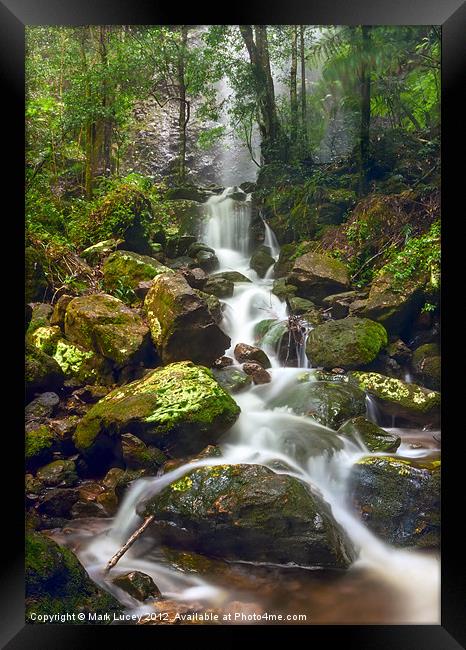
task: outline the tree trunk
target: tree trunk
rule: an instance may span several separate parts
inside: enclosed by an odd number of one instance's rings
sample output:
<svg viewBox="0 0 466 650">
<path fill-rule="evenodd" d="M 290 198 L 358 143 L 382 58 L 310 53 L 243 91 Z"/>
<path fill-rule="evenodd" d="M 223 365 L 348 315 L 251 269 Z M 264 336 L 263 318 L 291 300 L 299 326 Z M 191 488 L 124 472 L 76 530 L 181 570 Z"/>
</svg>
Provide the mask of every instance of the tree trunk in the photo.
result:
<svg viewBox="0 0 466 650">
<path fill-rule="evenodd" d="M 304 36 L 305 30 L 305 26 L 300 24 L 300 54 L 301 76 L 301 111 L 302 127 L 303 139 L 306 145 L 307 143 L 307 115 L 306 92 L 305 60 Z"/>
<path fill-rule="evenodd" d="M 104 116 L 103 121 L 103 132 L 102 136 L 103 140 L 102 154 L 103 162 L 103 174 L 108 177 L 112 172 L 111 146 L 112 144 L 112 120 L 109 114 L 109 108 L 111 104 L 108 88 L 108 82 L 106 78 L 108 64 L 107 41 L 107 37 L 109 28 L 105 26 L 100 26 L 99 37 L 100 54 L 104 77 L 102 84 L 102 104 Z"/>
<path fill-rule="evenodd" d="M 291 55 L 290 78 L 290 101 L 291 123 L 291 142 L 296 143 L 298 127 L 298 109 L 297 86 L 297 26 L 292 26 L 291 30 Z"/>
<path fill-rule="evenodd" d="M 178 60 L 178 75 L 179 97 L 179 115 L 178 119 L 179 139 L 179 156 L 178 179 L 180 184 L 184 183 L 186 176 L 186 132 L 187 124 L 189 119 L 188 106 L 186 98 L 185 67 L 185 54 L 187 45 L 188 28 L 184 24 L 181 28 L 181 43 Z"/>
<path fill-rule="evenodd" d="M 361 26 L 362 38 L 362 61 L 360 73 L 361 104 L 360 125 L 360 174 L 359 191 L 360 195 L 366 194 L 368 190 L 369 158 L 370 130 L 371 108 L 370 110 L 371 92 L 371 77 L 370 54 L 371 41 L 370 26 L 365 25 Z"/>
<path fill-rule="evenodd" d="M 92 122 L 88 120 L 85 127 L 85 158 L 84 181 L 84 185 L 86 198 L 92 199 L 94 168 L 94 139 L 95 133 Z M 88 65 L 86 53 L 86 28 L 83 28 L 81 34 L 80 42 L 81 50 L 81 59 L 85 77 L 88 73 Z M 90 82 L 86 81 L 85 88 L 85 93 L 87 101 L 89 101 L 91 96 Z"/>
</svg>

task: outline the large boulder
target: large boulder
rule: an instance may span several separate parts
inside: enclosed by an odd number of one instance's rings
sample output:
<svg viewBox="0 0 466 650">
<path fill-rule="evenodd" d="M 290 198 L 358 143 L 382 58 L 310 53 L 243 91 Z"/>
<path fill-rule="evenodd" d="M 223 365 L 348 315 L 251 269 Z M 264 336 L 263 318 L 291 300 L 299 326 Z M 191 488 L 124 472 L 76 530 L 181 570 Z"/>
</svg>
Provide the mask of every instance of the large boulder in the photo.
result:
<svg viewBox="0 0 466 650">
<path fill-rule="evenodd" d="M 401 286 L 396 282 L 391 273 L 382 271 L 372 283 L 368 299 L 358 314 L 382 323 L 389 333 L 393 335 L 398 334 L 410 325 L 424 302 L 424 291 L 425 281 L 421 279 L 410 280 L 404 281 Z"/>
<path fill-rule="evenodd" d="M 269 268 L 273 266 L 275 262 L 274 258 L 271 255 L 271 251 L 270 247 L 262 245 L 256 249 L 252 256 L 250 260 L 250 268 L 256 271 L 256 272 L 260 278 L 264 278 Z"/>
<path fill-rule="evenodd" d="M 291 272 L 288 277 L 288 283 L 298 288 L 298 295 L 321 304 L 324 298 L 329 295 L 344 291 L 348 289 L 350 281 L 348 271 L 345 265 L 341 262 L 327 255 L 313 252 L 309 252 L 296 259 Z"/>
<path fill-rule="evenodd" d="M 204 285 L 202 290 L 206 293 L 214 295 L 220 299 L 224 298 L 228 298 L 232 296 L 234 291 L 234 284 L 231 280 L 221 277 L 210 276 Z"/>
<path fill-rule="evenodd" d="M 210 370 L 187 361 L 155 369 L 143 378 L 113 390 L 89 410 L 78 426 L 73 438 L 77 448 L 87 457 L 98 461 L 99 457 L 110 458 L 121 453 L 120 434 L 131 432 L 149 445 L 153 445 L 172 456 L 195 453 L 217 440 L 237 419 L 240 410 L 234 401 L 216 381 Z"/>
<path fill-rule="evenodd" d="M 154 343 L 164 363 L 189 359 L 195 362 L 210 366 L 230 345 L 230 339 L 218 326 L 214 319 L 206 301 L 201 297 L 197 291 L 191 288 L 183 276 L 179 274 L 167 274 L 158 275 L 146 297 L 144 305 Z"/>
<path fill-rule="evenodd" d="M 441 398 L 440 393 L 426 389 L 415 384 L 405 382 L 399 379 L 372 372 L 362 372 L 356 371 L 349 374 L 350 381 L 376 399 L 377 404 L 381 411 L 391 419 L 395 418 L 402 423 L 426 425 L 435 425 L 439 424 Z"/>
<path fill-rule="evenodd" d="M 156 520 L 152 528 L 165 544 L 225 559 L 299 565 L 308 567 L 347 568 L 354 558 L 354 551 L 343 531 L 333 518 L 330 507 L 319 495 L 312 493 L 308 487 L 295 478 L 285 474 L 277 474 L 262 465 L 219 465 L 194 469 L 147 502 L 139 504 L 137 511 L 141 516 L 156 515 Z"/>
<path fill-rule="evenodd" d="M 30 532 L 26 535 L 25 556 L 26 616 L 29 623 L 38 623 L 37 616 L 60 614 L 68 612 L 82 612 L 85 616 L 84 620 L 69 621 L 73 623 L 108 623 L 109 619 L 103 617 L 108 613 L 111 618 L 122 609 L 117 600 L 94 583 L 71 550 L 60 546 L 56 542 L 42 534 Z M 89 615 L 95 615 L 94 621 Z"/>
<path fill-rule="evenodd" d="M 126 297 L 125 302 L 134 302 L 135 296 L 134 291 L 141 281 L 151 280 L 158 275 L 165 272 L 171 272 L 168 268 L 153 258 L 128 251 L 118 250 L 113 253 L 105 259 L 102 269 L 103 275 L 103 283 L 104 289 L 110 293 L 119 292 L 120 295 Z"/>
<path fill-rule="evenodd" d="M 362 416 L 358 416 L 348 420 L 338 429 L 338 433 L 356 441 L 361 441 L 370 452 L 395 452 L 401 443 L 401 438 L 392 433 L 386 431 L 374 423 Z"/>
<path fill-rule="evenodd" d="M 236 393 L 250 386 L 252 381 L 252 378 L 242 370 L 236 366 L 230 366 L 218 369 L 213 369 L 214 376 L 220 385 L 229 393 Z"/>
<path fill-rule="evenodd" d="M 83 250 L 79 255 L 91 266 L 96 266 L 102 260 L 114 251 L 118 246 L 122 244 L 124 240 L 120 239 L 109 239 L 97 243 Z"/>
<path fill-rule="evenodd" d="M 387 543 L 404 547 L 438 547 L 440 543 L 440 461 L 429 461 L 423 462 L 388 456 L 368 456 L 360 460 L 353 466 L 349 481 L 352 505 L 369 528 Z"/>
<path fill-rule="evenodd" d="M 340 367 L 346 369 L 352 369 L 369 364 L 376 358 L 382 348 L 386 346 L 388 342 L 387 332 L 381 324 L 370 320 L 353 317 L 350 317 L 335 321 L 329 321 L 314 328 L 309 334 L 306 347 L 306 354 L 313 365 L 327 368 Z"/>
<path fill-rule="evenodd" d="M 308 415 L 322 424 L 335 430 L 347 420 L 353 417 L 366 414 L 365 394 L 360 389 L 345 382 L 321 381 L 304 381 L 292 386 L 273 399 L 268 406 L 272 408 L 279 407 L 290 407 L 297 415 Z"/>
<path fill-rule="evenodd" d="M 40 350 L 33 345 L 29 343 L 26 345 L 25 366 L 25 379 L 26 395 L 30 397 L 36 393 L 50 390 L 55 391 L 62 387 L 64 380 L 64 375 L 62 370 L 56 360 Z"/>
<path fill-rule="evenodd" d="M 88 350 L 92 350 L 114 363 L 118 367 L 141 361 L 150 351 L 151 346 L 149 329 L 138 314 L 126 306 L 121 300 L 106 294 L 94 294 L 75 298 L 67 305 L 65 320 L 65 335 L 68 340 Z"/>
</svg>

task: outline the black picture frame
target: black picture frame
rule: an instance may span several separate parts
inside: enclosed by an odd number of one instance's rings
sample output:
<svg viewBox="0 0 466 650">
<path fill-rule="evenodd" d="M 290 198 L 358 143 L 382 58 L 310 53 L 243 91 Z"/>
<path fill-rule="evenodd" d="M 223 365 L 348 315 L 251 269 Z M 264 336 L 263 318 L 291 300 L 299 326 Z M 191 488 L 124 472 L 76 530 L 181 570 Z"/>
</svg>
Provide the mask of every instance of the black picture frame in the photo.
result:
<svg viewBox="0 0 466 650">
<path fill-rule="evenodd" d="M 451 374 L 460 360 L 454 347 L 455 337 L 462 335 L 461 315 L 455 313 L 452 283 L 456 275 L 455 260 L 461 260 L 461 251 L 457 257 L 454 247 L 464 242 L 456 234 L 464 209 L 464 117 L 460 114 L 465 102 L 466 5 L 460 0 L 304 0 L 271 1 L 250 0 L 246 5 L 233 5 L 228 15 L 195 3 L 180 10 L 178 17 L 169 4 L 151 0 L 0 0 L 0 56 L 5 134 L 10 138 L 10 146 L 3 145 L 3 195 L 10 200 L 10 207 L 3 201 L 4 252 L 13 253 L 13 262 L 4 267 L 4 286 L 9 313 L 12 298 L 16 296 L 17 312 L 8 314 L 10 330 L 4 352 L 4 374 L 8 379 L 3 408 L 12 416 L 10 425 L 4 424 L 3 436 L 7 436 L 8 460 L 0 459 L 7 466 L 0 474 L 3 483 L 2 498 L 3 540 L 6 544 L 1 563 L 0 626 L 0 646 L 10 649 L 25 648 L 82 648 L 110 642 L 116 631 L 122 643 L 127 630 L 121 627 L 26 625 L 24 621 L 23 484 L 22 360 L 23 338 L 23 303 L 22 299 L 24 216 L 24 31 L 25 25 L 140 24 L 238 24 L 249 22 L 273 24 L 432 24 L 442 26 L 442 210 L 443 214 L 442 246 L 443 250 L 442 329 L 444 401 L 443 405 L 444 467 L 442 486 L 442 612 L 440 625 L 418 626 L 360 626 L 252 627 L 194 626 L 130 628 L 130 642 L 147 642 L 147 633 L 155 643 L 186 644 L 197 649 L 205 635 L 211 637 L 209 642 L 236 645 L 243 638 L 251 643 L 251 634 L 265 643 L 264 635 L 272 634 L 275 642 L 291 644 L 297 629 L 308 647 L 318 643 L 344 644 L 345 649 L 452 650 L 466 646 L 466 599 L 464 587 L 464 550 L 454 542 L 461 539 L 465 507 L 461 468 L 463 458 L 458 450 L 463 434 L 458 404 L 453 396 Z"/>
</svg>

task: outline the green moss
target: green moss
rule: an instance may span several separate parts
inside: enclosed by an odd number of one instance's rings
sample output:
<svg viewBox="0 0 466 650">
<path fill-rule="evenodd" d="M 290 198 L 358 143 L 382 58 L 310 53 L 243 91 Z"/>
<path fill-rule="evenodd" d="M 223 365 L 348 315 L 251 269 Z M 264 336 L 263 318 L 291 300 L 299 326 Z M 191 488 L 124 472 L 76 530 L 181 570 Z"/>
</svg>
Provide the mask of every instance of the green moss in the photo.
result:
<svg viewBox="0 0 466 650">
<path fill-rule="evenodd" d="M 105 290 L 113 294 L 126 302 L 133 303 L 137 298 L 133 291 L 141 281 L 151 280 L 159 274 L 172 271 L 153 258 L 126 251 L 119 250 L 111 254 L 104 262 L 102 270 L 104 278 L 103 282 Z"/>
<path fill-rule="evenodd" d="M 54 443 L 54 436 L 51 430 L 46 426 L 44 425 L 25 433 L 25 453 L 26 461 L 39 463 L 44 461 L 51 456 L 51 450 Z"/>
</svg>

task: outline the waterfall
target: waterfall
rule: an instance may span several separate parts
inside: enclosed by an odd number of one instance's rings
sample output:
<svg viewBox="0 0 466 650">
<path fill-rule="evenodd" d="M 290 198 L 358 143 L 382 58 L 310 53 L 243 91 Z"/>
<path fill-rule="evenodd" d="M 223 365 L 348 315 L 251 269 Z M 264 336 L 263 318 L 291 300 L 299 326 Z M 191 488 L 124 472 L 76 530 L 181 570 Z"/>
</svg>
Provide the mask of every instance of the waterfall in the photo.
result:
<svg viewBox="0 0 466 650">
<path fill-rule="evenodd" d="M 348 477 L 353 463 L 367 453 L 367 449 L 306 416 L 295 415 L 286 408 L 273 409 L 273 399 L 294 387 L 310 364 L 305 353 L 306 338 L 310 328 L 306 329 L 297 351 L 297 367 L 283 367 L 279 357 L 279 345 L 263 345 L 271 361 L 271 383 L 254 386 L 233 396 L 241 409 L 240 417 L 223 439 L 221 458 L 210 458 L 184 465 L 160 477 L 141 479 L 131 486 L 109 531 L 104 535 L 95 535 L 79 548 L 79 556 L 95 581 L 122 598 L 121 594 L 103 574 L 103 567 L 119 546 L 141 523 L 134 509 L 141 499 L 155 493 L 196 466 L 235 463 L 259 463 L 276 470 L 276 462 L 281 461 L 287 472 L 321 493 L 330 506 L 334 517 L 345 530 L 359 552 L 358 558 L 346 576 L 358 601 L 364 596 L 370 604 L 373 584 L 383 585 L 387 592 L 396 594 L 396 604 L 403 610 L 396 622 L 413 623 L 434 623 L 439 621 L 439 564 L 437 558 L 420 553 L 392 548 L 376 537 L 352 511 L 348 502 Z M 255 328 L 261 320 L 272 319 L 282 324 L 288 319 L 287 305 L 271 292 L 273 281 L 272 276 L 261 279 L 249 267 L 251 210 L 247 196 L 237 187 L 228 187 L 222 194 L 211 197 L 205 205 L 207 216 L 203 233 L 204 242 L 215 249 L 222 270 L 237 270 L 249 280 L 235 283 L 233 296 L 224 300 L 224 316 L 221 326 L 231 338 L 231 348 L 225 353 L 231 356 L 237 342 L 255 344 Z M 230 586 L 218 580 L 211 584 L 208 577 L 178 570 L 168 563 L 163 554 L 156 548 L 147 548 L 143 537 L 126 554 L 118 564 L 118 571 L 140 570 L 152 576 L 165 597 L 182 601 L 195 599 L 211 607 L 219 606 L 231 597 Z M 265 222 L 265 244 L 271 247 L 273 256 L 278 256 L 279 248 L 275 235 Z M 367 398 L 367 412 L 370 419 L 377 421 L 376 403 L 372 398 Z M 361 588 L 359 572 L 363 572 L 367 581 L 367 589 Z M 134 610 L 137 604 L 124 602 Z"/>
</svg>

